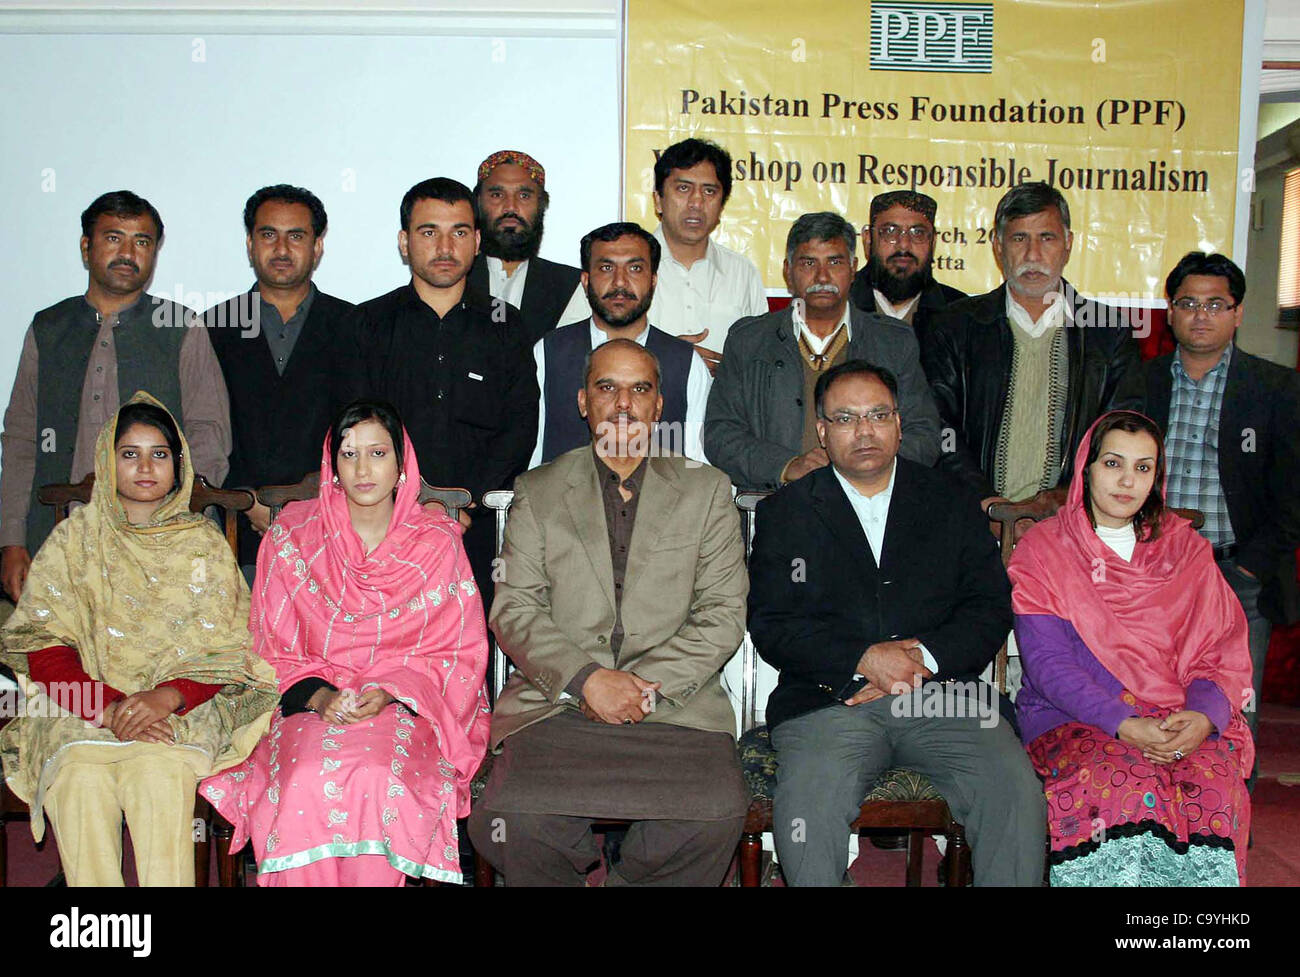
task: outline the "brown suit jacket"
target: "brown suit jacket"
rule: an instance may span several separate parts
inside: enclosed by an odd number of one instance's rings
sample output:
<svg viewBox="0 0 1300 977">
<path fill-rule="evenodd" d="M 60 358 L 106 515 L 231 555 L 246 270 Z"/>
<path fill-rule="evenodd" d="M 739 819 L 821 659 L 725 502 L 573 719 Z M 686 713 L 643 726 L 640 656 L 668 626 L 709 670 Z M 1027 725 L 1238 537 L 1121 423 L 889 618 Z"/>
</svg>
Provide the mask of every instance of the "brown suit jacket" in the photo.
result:
<svg viewBox="0 0 1300 977">
<path fill-rule="evenodd" d="M 646 720 L 735 735 L 735 716 L 720 682 L 720 670 L 742 641 L 748 584 L 739 522 L 728 479 L 721 471 L 676 456 L 651 458 L 645 471 L 628 560 L 622 604 L 624 638 L 617 663 L 609 643 L 615 620 L 612 562 L 596 463 L 590 446 L 583 446 L 518 477 L 502 553 L 503 564 L 489 621 L 500 645 L 516 666 L 493 711 L 491 737 L 493 749 L 517 730 L 577 706 L 577 701 L 564 695 L 566 684 L 589 663 L 631 671 L 646 680 L 662 682 L 655 711 Z"/>
</svg>

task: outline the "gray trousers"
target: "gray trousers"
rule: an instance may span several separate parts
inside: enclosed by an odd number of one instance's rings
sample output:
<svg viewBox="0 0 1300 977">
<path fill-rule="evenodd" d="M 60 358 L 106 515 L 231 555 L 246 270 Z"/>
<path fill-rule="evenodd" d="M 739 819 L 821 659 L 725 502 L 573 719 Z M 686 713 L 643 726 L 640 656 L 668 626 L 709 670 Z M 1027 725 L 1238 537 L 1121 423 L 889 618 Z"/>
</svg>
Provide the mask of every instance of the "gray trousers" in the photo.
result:
<svg viewBox="0 0 1300 977">
<path fill-rule="evenodd" d="M 1043 789 L 1021 744 L 1004 719 L 985 729 L 972 706 L 963 718 L 894 714 L 899 697 L 890 696 L 854 707 L 834 705 L 783 722 L 770 734 L 778 763 L 773 819 L 776 849 L 787 885 L 839 885 L 848 864 L 849 825 L 856 819 L 866 791 L 881 773 L 896 765 L 924 774 L 944 797 L 955 819 L 965 827 L 970 844 L 975 885 L 1038 885 L 1042 884 L 1046 837 L 1046 810 Z"/>
<path fill-rule="evenodd" d="M 476 805 L 469 819 L 470 835 L 475 848 L 501 873 L 508 886 L 583 886 L 586 874 L 601 857 L 593 839 L 592 819 L 574 816 L 495 811 Z M 644 820 L 633 822 L 623 840 L 619 860 L 609 871 L 606 885 L 719 886 L 733 858 L 744 824 L 744 816 L 714 821 Z"/>
</svg>

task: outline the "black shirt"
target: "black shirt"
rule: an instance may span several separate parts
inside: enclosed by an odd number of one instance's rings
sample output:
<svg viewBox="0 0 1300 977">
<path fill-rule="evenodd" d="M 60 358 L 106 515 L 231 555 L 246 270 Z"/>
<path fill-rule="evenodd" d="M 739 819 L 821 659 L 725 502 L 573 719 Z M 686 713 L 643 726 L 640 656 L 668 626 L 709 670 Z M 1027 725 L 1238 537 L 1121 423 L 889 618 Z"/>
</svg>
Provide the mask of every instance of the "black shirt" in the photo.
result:
<svg viewBox="0 0 1300 977">
<path fill-rule="evenodd" d="M 538 392 L 535 361 L 509 306 L 491 304 L 467 291 L 463 300 L 441 317 L 420 299 L 410 283 L 359 306 L 353 336 L 357 358 L 355 395 L 383 398 L 397 407 L 415 448 L 423 479 L 433 485 L 467 487 L 478 501 L 486 491 L 510 487 L 515 476 L 525 470 L 536 438 Z"/>
</svg>

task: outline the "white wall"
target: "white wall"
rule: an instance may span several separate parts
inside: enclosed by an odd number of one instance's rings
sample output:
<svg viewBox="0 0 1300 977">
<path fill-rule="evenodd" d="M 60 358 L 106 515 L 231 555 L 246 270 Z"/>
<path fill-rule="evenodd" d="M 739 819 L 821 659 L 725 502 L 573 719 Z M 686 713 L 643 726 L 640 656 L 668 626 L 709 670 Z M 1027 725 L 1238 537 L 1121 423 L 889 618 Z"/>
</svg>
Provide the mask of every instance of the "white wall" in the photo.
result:
<svg viewBox="0 0 1300 977">
<path fill-rule="evenodd" d="M 167 234 L 150 291 L 206 306 L 215 295 L 245 290 L 253 280 L 245 255 L 242 207 L 250 192 L 268 183 L 287 182 L 309 187 L 323 199 L 331 220 L 317 285 L 353 301 L 388 291 L 409 277 L 397 253 L 398 207 L 403 191 L 421 178 L 449 174 L 472 186 L 478 161 L 495 150 L 516 147 L 531 152 L 546 166 L 552 201 L 542 253 L 575 265 L 580 235 L 619 214 L 618 38 L 613 19 L 563 36 L 564 18 L 551 21 L 555 36 L 343 34 L 310 35 L 313 18 L 302 19 L 299 35 L 204 33 L 4 33 L 17 22 L 0 16 L 0 132 L 6 133 L 0 168 L 8 230 L 0 240 L 0 391 L 8 396 L 23 334 L 35 311 L 87 287 L 78 251 L 79 213 L 99 192 L 131 188 L 159 207 Z M 182 26 L 153 14 L 154 21 L 173 30 Z"/>
</svg>

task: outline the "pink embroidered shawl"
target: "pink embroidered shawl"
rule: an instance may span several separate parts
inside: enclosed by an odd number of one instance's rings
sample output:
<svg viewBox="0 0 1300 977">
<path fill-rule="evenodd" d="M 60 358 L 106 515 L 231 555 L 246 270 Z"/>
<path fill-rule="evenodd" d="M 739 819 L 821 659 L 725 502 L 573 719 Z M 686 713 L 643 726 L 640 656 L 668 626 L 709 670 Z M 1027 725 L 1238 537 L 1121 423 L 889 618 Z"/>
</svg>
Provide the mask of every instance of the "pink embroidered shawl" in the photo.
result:
<svg viewBox="0 0 1300 977">
<path fill-rule="evenodd" d="M 1096 659 L 1136 697 L 1162 708 L 1183 709 L 1187 686 L 1198 677 L 1213 680 L 1229 699 L 1233 717 L 1225 737 L 1241 752 L 1244 772 L 1252 768 L 1254 747 L 1241 711 L 1252 676 L 1244 611 L 1213 560 L 1211 545 L 1186 519 L 1166 511 L 1157 540 L 1137 543 L 1129 563 L 1099 539 L 1084 508 L 1083 488 L 1090 443 L 1099 418 L 1079 445 L 1068 500 L 1056 515 L 1031 528 L 1015 548 L 1008 572 L 1013 584 L 1013 610 L 1020 615 L 1052 615 L 1070 622 Z"/>
<path fill-rule="evenodd" d="M 444 515 L 427 512 L 417 502 L 421 482 L 414 447 L 403 434 L 405 482 L 399 485 L 388 534 L 369 556 L 351 523 L 345 492 L 334 483 L 328 441 L 323 449 L 319 498 L 286 505 L 260 547 L 250 623 L 257 652 L 275 668 L 281 693 L 306 677 L 320 677 L 340 689 L 382 688 L 433 725 L 440 752 L 457 770 L 459 817 L 469 811 L 469 783 L 486 751 L 490 718 L 484 682 L 488 651 L 483 605 L 461 541 L 461 525 Z"/>
</svg>

